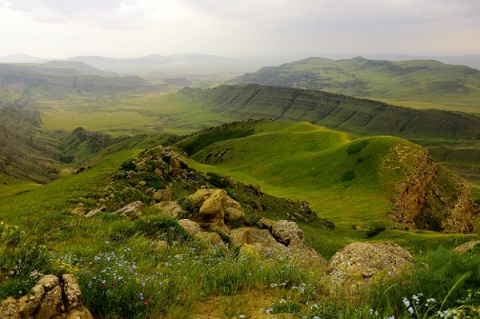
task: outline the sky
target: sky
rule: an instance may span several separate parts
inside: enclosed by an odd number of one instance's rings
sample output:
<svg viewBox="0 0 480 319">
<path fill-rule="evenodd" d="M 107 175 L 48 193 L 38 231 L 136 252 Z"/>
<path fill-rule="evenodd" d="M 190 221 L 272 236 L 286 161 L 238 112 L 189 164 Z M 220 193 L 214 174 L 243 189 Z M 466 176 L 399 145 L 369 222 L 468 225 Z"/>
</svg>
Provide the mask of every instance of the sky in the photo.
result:
<svg viewBox="0 0 480 319">
<path fill-rule="evenodd" d="M 38 57 L 63 58 L 81 55 L 96 55 L 121 58 L 146 56 L 154 53 L 164 55 L 180 53 L 197 53 L 236 57 L 295 56 L 299 57 L 340 55 L 353 56 L 378 54 L 409 55 L 480 55 L 480 0 L 135 0 L 0 0 L 0 56 L 22 53 Z"/>
</svg>

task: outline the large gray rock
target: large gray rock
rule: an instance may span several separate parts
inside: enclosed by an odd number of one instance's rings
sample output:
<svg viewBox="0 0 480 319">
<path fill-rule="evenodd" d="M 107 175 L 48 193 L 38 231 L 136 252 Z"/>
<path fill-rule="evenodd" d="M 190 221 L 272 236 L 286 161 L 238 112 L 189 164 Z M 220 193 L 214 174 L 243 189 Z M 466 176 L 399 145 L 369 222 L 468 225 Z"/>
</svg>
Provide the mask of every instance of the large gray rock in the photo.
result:
<svg viewBox="0 0 480 319">
<path fill-rule="evenodd" d="M 193 236 L 194 236 L 202 231 L 201 227 L 200 226 L 197 222 L 187 219 L 180 219 L 179 221 L 178 219 L 178 224 L 183 228 L 188 235 Z"/>
<path fill-rule="evenodd" d="M 80 288 L 76 279 L 73 275 L 64 275 L 60 278 L 52 275 L 46 275 L 40 279 L 28 294 L 18 299 L 10 297 L 3 301 L 0 305 L 0 318 L 5 319 L 93 319 L 93 317 L 83 304 L 81 296 Z"/>
<path fill-rule="evenodd" d="M 406 270 L 412 271 L 412 257 L 409 252 L 398 245 L 399 244 L 385 242 L 376 244 L 364 243 L 353 243 L 348 245 L 334 255 L 329 262 L 326 272 L 325 283 L 329 285 L 333 292 L 340 287 L 345 291 L 353 293 L 357 292 L 358 288 L 369 284 L 376 279 L 385 278 L 393 278 Z"/>
<path fill-rule="evenodd" d="M 303 232 L 297 224 L 293 222 L 285 220 L 280 220 L 273 224 L 271 230 L 272 235 L 280 242 L 288 246 L 292 240 L 298 240 L 303 241 L 304 239 Z"/>
</svg>

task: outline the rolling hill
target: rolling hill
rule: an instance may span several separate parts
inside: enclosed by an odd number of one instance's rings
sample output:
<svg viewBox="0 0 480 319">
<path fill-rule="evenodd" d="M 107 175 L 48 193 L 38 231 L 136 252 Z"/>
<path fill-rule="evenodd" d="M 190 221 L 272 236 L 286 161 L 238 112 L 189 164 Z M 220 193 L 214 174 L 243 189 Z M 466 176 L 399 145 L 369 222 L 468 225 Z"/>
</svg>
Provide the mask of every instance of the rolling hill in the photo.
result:
<svg viewBox="0 0 480 319">
<path fill-rule="evenodd" d="M 391 102 L 395 104 L 409 106 L 417 108 L 439 108 L 479 113 L 478 100 L 480 93 L 480 71 L 466 66 L 445 64 L 432 60 L 391 61 L 373 60 L 358 57 L 353 59 L 333 60 L 322 58 L 310 58 L 274 67 L 265 67 L 255 72 L 242 75 L 231 80 L 231 84 L 248 83 L 299 88 L 324 91 Z"/>
<path fill-rule="evenodd" d="M 201 131 L 175 144 L 183 149 L 195 160 L 211 166 L 206 169 L 229 175 L 236 179 L 259 185 L 269 193 L 282 197 L 297 199 L 306 198 L 319 215 L 344 226 L 356 223 L 365 226 L 374 221 L 387 222 L 390 218 L 414 228 L 453 232 L 457 231 L 468 232 L 473 231 L 473 221 L 478 210 L 471 200 L 469 186 L 455 175 L 435 163 L 421 147 L 398 138 L 383 136 L 360 138 L 342 132 L 334 131 L 307 123 L 277 123 L 269 121 L 250 121 L 228 124 Z"/>
</svg>

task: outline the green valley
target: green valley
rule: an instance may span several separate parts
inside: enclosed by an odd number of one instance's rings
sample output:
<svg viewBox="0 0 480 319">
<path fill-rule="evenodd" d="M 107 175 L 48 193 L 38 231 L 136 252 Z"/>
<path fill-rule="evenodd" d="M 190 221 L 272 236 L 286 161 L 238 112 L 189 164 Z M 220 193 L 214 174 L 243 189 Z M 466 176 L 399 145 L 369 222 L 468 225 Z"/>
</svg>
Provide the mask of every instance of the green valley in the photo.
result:
<svg viewBox="0 0 480 319">
<path fill-rule="evenodd" d="M 476 73 L 454 65 L 446 71 L 436 62 L 383 63 L 358 58 L 341 62 L 353 72 L 364 70 L 365 78 L 332 68 L 335 85 L 315 73 L 327 69 L 329 61 L 310 59 L 282 67 L 283 80 L 270 68 L 263 76 L 277 86 L 258 84 L 222 85 L 210 88 L 182 88 L 138 77 L 108 73 L 79 62 L 54 62 L 36 65 L 0 65 L 0 317 L 17 312 L 25 317 L 46 312 L 39 291 L 51 296 L 44 274 L 54 274 L 59 282 L 57 291 L 73 285 L 64 274 L 74 274 L 84 303 L 95 319 L 308 318 L 410 318 L 411 311 L 404 304 L 421 290 L 425 295 L 418 317 L 429 318 L 467 309 L 473 318 L 479 314 L 477 299 L 479 255 L 480 144 L 480 119 L 472 111 L 476 94 Z M 444 94 L 445 104 L 432 100 L 440 109 L 407 108 L 368 98 L 380 93 L 386 102 L 418 95 L 409 82 L 421 77 L 430 89 L 421 99 Z M 462 77 L 462 92 L 438 80 L 447 73 Z M 66 292 L 61 292 L 63 309 L 71 312 L 82 310 L 79 304 L 71 305 Z M 451 250 L 466 242 L 469 246 L 460 254 Z M 289 68 L 301 69 L 302 74 L 287 75 Z M 460 108 L 452 107 L 453 100 L 463 101 Z M 385 81 L 385 71 L 392 75 L 391 82 Z M 397 86 L 396 94 L 382 94 Z M 284 87 L 294 78 L 296 87 Z M 320 82 L 329 92 L 317 90 Z M 92 319 L 79 311 L 76 317 Z M 412 76 L 400 81 L 397 76 Z"/>
</svg>

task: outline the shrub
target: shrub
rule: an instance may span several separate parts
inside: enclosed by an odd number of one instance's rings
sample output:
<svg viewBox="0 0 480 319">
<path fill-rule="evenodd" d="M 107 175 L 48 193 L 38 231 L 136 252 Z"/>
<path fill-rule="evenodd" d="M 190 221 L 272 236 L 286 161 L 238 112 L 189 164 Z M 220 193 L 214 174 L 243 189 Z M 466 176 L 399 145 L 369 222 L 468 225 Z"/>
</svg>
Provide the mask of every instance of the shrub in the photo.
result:
<svg viewBox="0 0 480 319">
<path fill-rule="evenodd" d="M 371 238 L 386 230 L 386 227 L 382 225 L 374 225 L 374 226 L 369 228 L 366 233 L 367 238 Z"/>
<path fill-rule="evenodd" d="M 121 170 L 128 171 L 136 171 L 137 169 L 137 168 L 136 164 L 132 161 L 125 161 L 120 167 Z"/>
<path fill-rule="evenodd" d="M 219 174 L 212 172 L 208 172 L 207 175 L 209 178 L 209 182 L 214 186 L 220 188 L 226 188 L 230 186 L 230 184 L 228 180 L 223 177 Z"/>
<path fill-rule="evenodd" d="M 341 180 L 343 182 L 351 181 L 352 180 L 356 178 L 356 174 L 355 171 L 351 170 L 349 170 L 342 175 Z"/>
<path fill-rule="evenodd" d="M 364 139 L 361 139 L 351 142 L 347 150 L 347 153 L 350 154 L 358 153 L 359 152 L 368 145 L 369 141 Z"/>
</svg>

